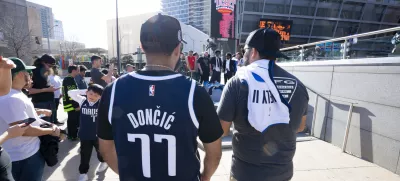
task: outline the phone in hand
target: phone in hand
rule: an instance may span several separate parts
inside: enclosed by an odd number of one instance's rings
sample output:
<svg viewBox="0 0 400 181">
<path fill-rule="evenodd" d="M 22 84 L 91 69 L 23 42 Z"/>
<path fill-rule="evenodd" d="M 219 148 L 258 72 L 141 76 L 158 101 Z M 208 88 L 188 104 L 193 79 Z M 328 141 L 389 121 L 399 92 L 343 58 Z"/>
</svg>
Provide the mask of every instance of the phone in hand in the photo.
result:
<svg viewBox="0 0 400 181">
<path fill-rule="evenodd" d="M 29 118 L 22 121 L 22 124 L 23 122 L 26 126 L 31 124 L 32 123 L 36 121 L 36 119 L 34 118 Z"/>
</svg>

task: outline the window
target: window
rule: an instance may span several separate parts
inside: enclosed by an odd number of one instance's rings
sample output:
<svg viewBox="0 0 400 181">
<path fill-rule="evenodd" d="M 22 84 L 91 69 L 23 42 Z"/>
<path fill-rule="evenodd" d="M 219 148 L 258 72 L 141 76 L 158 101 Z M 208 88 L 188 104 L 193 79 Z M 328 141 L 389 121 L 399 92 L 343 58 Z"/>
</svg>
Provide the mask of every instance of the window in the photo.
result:
<svg viewBox="0 0 400 181">
<path fill-rule="evenodd" d="M 297 1 L 293 1 L 292 7 L 292 11 L 291 13 L 295 15 L 300 15 L 313 16 L 316 8 L 315 9 L 317 0 L 295 0 Z"/>
<path fill-rule="evenodd" d="M 291 34 L 294 35 L 304 35 L 308 36 L 309 35 L 311 30 L 312 20 L 310 19 L 292 18 L 293 22 L 293 26 L 291 30 Z"/>
<path fill-rule="evenodd" d="M 363 7 L 363 3 L 351 2 L 345 2 L 343 5 L 342 12 L 340 16 L 341 18 L 346 19 L 354 19 L 359 20 L 362 12 Z"/>
<path fill-rule="evenodd" d="M 365 11 L 363 15 L 362 20 L 371 21 L 380 21 L 382 17 L 385 6 L 381 5 L 366 4 Z"/>
<path fill-rule="evenodd" d="M 317 11 L 317 16 L 324 17 L 330 17 L 337 18 L 339 13 L 341 2 L 342 4 L 342 0 L 320 0 L 318 7 L 319 7 Z"/>
<path fill-rule="evenodd" d="M 320 20 L 315 20 L 313 29 L 312 34 L 312 36 L 322 36 L 331 37 L 333 36 L 333 32 L 336 24 L 336 21 Z"/>
<path fill-rule="evenodd" d="M 3 32 L 0 32 L 0 41 L 3 41 L 4 40 L 4 36 Z"/>
<path fill-rule="evenodd" d="M 388 7 L 385 15 L 383 19 L 383 22 L 392 23 L 400 23 L 400 7 Z"/>
<path fill-rule="evenodd" d="M 358 28 L 358 23 L 348 22 L 339 22 L 336 32 L 335 37 L 339 37 L 348 36 L 356 33 L 356 32 Z"/>
</svg>

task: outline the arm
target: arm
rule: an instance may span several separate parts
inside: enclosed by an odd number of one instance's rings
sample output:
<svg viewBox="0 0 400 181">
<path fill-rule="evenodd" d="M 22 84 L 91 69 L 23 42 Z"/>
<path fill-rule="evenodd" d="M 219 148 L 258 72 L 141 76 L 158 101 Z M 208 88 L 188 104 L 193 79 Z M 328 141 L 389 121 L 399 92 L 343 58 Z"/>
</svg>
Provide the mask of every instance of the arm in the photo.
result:
<svg viewBox="0 0 400 181">
<path fill-rule="evenodd" d="M 118 161 L 115 146 L 114 139 L 113 141 L 112 126 L 108 119 L 108 113 L 110 102 L 110 92 L 111 86 L 106 88 L 105 89 L 99 104 L 98 112 L 97 129 L 97 133 L 99 140 L 99 146 L 100 152 L 104 159 L 113 171 L 118 174 Z"/>
<path fill-rule="evenodd" d="M 204 88 L 197 86 L 195 90 L 194 101 L 194 108 L 196 116 L 199 123 L 199 128 L 198 130 L 199 138 L 202 142 L 204 146 L 205 152 L 204 165 L 204 169 L 202 173 L 202 181 L 209 181 L 214 173 L 218 167 L 221 157 L 222 153 L 221 148 L 221 138 L 223 131 L 219 122 L 219 119 L 214 107 L 214 105 L 206 90 Z"/>
<path fill-rule="evenodd" d="M 20 136 L 22 136 L 27 128 L 24 124 L 20 124 L 18 125 L 12 126 L 6 131 L 2 134 L 0 136 L 0 145 L 2 144 L 9 139 L 14 138 Z"/>
<path fill-rule="evenodd" d="M 197 65 L 199 69 L 201 74 L 203 74 L 203 71 L 201 67 L 201 65 L 198 61 Z"/>
<path fill-rule="evenodd" d="M 104 140 L 100 138 L 99 139 L 99 146 L 100 152 L 104 160 L 115 173 L 119 174 L 118 169 L 118 161 L 116 152 L 115 145 L 113 140 Z"/>
<path fill-rule="evenodd" d="M 81 106 L 82 102 L 87 99 L 83 96 L 80 96 L 86 94 L 86 89 L 81 89 L 83 90 L 69 90 L 68 92 L 68 96 L 71 98 Z"/>
<path fill-rule="evenodd" d="M 0 56 L 0 82 L 2 83 L 0 87 L 0 97 L 9 93 L 11 89 L 12 81 L 11 73 L 11 69 L 15 67 L 15 65 L 11 60 L 7 59 L 3 59 L 3 58 L 4 57 Z"/>
<path fill-rule="evenodd" d="M 302 118 L 300 125 L 297 131 L 297 133 L 304 131 L 304 130 L 306 126 L 306 120 L 307 116 L 305 114 Z"/>
<path fill-rule="evenodd" d="M 54 92 L 54 91 L 59 89 L 60 88 L 56 89 L 55 88 L 51 86 L 47 88 L 38 89 L 34 88 L 29 88 L 28 91 L 29 89 L 29 94 L 37 94 L 47 92 Z"/>
<path fill-rule="evenodd" d="M 220 119 L 220 123 L 224 132 L 223 136 L 225 136 L 229 135 L 230 129 L 232 122 L 221 120 Z"/>
<path fill-rule="evenodd" d="M 229 134 L 231 125 L 232 125 L 232 122 L 235 118 L 235 113 L 237 102 L 237 89 L 236 87 L 239 82 L 240 85 L 240 80 L 236 79 L 231 80 L 233 81 L 228 81 L 227 85 L 225 86 L 223 91 L 221 97 L 217 111 L 218 114 L 220 119 L 220 123 L 224 132 L 224 136 L 226 136 Z"/>
</svg>

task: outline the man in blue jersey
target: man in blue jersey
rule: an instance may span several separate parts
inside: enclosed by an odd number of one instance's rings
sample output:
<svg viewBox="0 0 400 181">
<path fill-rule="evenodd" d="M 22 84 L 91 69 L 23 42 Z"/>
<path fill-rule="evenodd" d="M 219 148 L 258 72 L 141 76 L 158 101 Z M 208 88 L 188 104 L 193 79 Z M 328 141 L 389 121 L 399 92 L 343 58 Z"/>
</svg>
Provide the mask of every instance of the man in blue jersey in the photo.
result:
<svg viewBox="0 0 400 181">
<path fill-rule="evenodd" d="M 223 132 L 212 101 L 205 89 L 197 85 L 195 81 L 175 72 L 181 51 L 182 41 L 182 34 L 180 23 L 172 17 L 159 14 L 152 17 L 143 24 L 141 28 L 140 40 L 147 59 L 147 65 L 142 70 L 124 75 L 105 88 L 99 106 L 98 134 L 101 153 L 108 164 L 119 176 L 121 181 L 209 181 L 218 166 L 221 156 L 221 137 Z M 197 147 L 197 136 L 203 142 L 205 149 L 204 170 L 200 173 L 200 159 Z"/>
</svg>

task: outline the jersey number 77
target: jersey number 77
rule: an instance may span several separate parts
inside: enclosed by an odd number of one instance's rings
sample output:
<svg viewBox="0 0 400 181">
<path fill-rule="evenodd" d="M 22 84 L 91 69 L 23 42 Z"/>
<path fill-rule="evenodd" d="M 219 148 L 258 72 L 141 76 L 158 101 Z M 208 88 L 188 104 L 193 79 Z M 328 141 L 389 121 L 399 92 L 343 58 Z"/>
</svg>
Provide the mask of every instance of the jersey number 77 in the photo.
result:
<svg viewBox="0 0 400 181">
<path fill-rule="evenodd" d="M 145 134 L 128 134 L 128 141 L 133 142 L 137 139 L 141 139 L 142 157 L 142 165 L 143 175 L 148 178 L 151 178 L 150 151 L 150 139 L 149 135 Z M 161 144 L 163 139 L 167 140 L 168 144 L 168 175 L 171 176 L 176 176 L 176 137 L 172 135 L 171 135 L 154 134 L 154 141 Z"/>
</svg>

